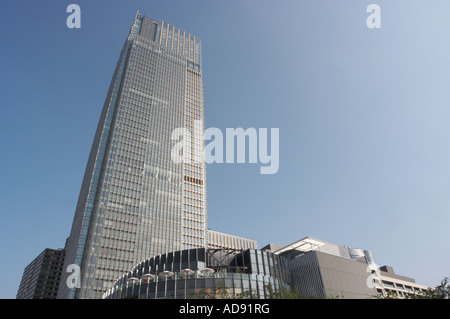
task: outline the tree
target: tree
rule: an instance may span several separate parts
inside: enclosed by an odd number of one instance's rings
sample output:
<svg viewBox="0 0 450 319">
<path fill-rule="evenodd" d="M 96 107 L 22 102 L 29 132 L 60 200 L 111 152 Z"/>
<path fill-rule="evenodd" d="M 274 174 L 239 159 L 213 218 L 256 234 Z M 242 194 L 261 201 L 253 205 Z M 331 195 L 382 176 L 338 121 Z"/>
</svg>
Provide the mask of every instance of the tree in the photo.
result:
<svg viewBox="0 0 450 319">
<path fill-rule="evenodd" d="M 426 291 L 424 295 L 418 295 L 414 296 L 415 298 L 420 299 L 450 299 L 450 279 L 449 277 L 445 277 L 438 286 L 437 286 L 433 289 L 431 288 Z"/>
<path fill-rule="evenodd" d="M 267 299 L 318 299 L 312 296 L 304 296 L 299 293 L 298 288 L 299 287 L 294 287 L 294 289 L 290 290 L 287 289 L 283 287 L 280 287 L 278 291 L 275 291 L 270 284 L 265 286 L 266 287 Z"/>
<path fill-rule="evenodd" d="M 378 299 L 401 299 L 397 294 L 392 291 L 388 291 L 386 295 L 385 296 L 383 295 L 379 295 L 374 298 Z"/>
<path fill-rule="evenodd" d="M 257 299 L 257 294 L 250 290 L 245 290 L 239 293 L 234 293 L 234 294 L 229 291 L 232 289 L 225 287 L 222 281 L 219 281 L 215 288 L 205 288 L 201 289 L 196 292 L 191 292 L 191 298 L 196 299 Z"/>
</svg>

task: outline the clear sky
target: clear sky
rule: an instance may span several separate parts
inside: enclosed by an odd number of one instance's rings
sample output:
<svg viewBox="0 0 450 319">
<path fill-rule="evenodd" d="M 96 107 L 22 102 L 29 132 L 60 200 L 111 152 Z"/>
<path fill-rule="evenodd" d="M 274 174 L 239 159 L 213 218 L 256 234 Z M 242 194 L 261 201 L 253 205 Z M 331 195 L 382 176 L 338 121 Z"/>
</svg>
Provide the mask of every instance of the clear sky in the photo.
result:
<svg viewBox="0 0 450 319">
<path fill-rule="evenodd" d="M 195 1 L 97 1 L 2 0 L 0 4 L 0 192 L 0 270 L 3 274 L 0 289 L 0 298 L 15 298 L 24 268 L 45 248 L 62 248 L 69 233 L 87 160 L 102 106 L 121 49 L 137 10 L 156 20 L 164 20 L 200 37 L 203 43 L 203 74 L 205 83 L 206 127 L 229 128 L 280 128 L 280 169 L 275 175 L 259 175 L 260 164 L 208 164 L 208 220 L 211 229 L 257 240 L 260 247 L 268 243 L 289 244 L 307 235 L 337 244 L 373 251 L 377 265 L 391 265 L 398 274 L 415 278 L 418 283 L 435 286 L 446 276 L 450 276 L 450 88 L 449 0 L 402 0 L 263 1 L 259 0 Z M 81 6 L 81 29 L 68 29 L 66 8 L 71 2 Z M 381 29 L 368 29 L 366 7 L 373 2 L 381 7 Z"/>
</svg>

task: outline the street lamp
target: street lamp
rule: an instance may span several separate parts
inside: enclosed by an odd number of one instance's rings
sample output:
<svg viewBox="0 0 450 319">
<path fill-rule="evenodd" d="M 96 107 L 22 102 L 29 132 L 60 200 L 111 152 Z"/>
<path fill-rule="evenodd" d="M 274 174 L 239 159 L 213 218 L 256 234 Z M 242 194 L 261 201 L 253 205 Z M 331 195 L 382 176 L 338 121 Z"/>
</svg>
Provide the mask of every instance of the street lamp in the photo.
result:
<svg viewBox="0 0 450 319">
<path fill-rule="evenodd" d="M 152 279 L 156 276 L 155 275 L 148 273 L 149 274 L 145 274 L 140 277 L 144 280 L 145 283 L 149 283 L 151 279 Z"/>
<path fill-rule="evenodd" d="M 190 269 L 187 268 L 180 271 L 180 274 L 181 272 L 184 276 L 194 274 L 192 273 L 196 272 Z"/>
<path fill-rule="evenodd" d="M 204 274 L 205 275 L 210 275 L 215 272 L 215 270 L 210 268 L 205 268 L 201 270 L 200 269 L 200 273 Z"/>
<path fill-rule="evenodd" d="M 173 276 L 174 273 L 170 271 L 164 271 L 162 272 L 158 275 L 163 276 L 167 279 L 168 276 Z"/>
</svg>

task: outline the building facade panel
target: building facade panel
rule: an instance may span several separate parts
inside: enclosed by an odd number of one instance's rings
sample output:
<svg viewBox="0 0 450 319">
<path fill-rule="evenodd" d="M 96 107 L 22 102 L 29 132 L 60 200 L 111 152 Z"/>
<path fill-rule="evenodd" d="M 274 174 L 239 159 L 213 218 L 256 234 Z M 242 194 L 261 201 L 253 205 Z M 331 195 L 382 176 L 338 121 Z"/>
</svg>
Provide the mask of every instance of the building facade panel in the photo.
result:
<svg viewBox="0 0 450 319">
<path fill-rule="evenodd" d="M 291 280 L 290 285 L 298 292 L 299 296 L 305 297 L 326 298 L 327 294 L 324 285 L 320 268 L 316 254 L 312 253 L 301 255 L 301 257 L 289 260 L 286 264 L 291 275 Z"/>
<path fill-rule="evenodd" d="M 371 274 L 366 263 L 359 262 L 354 260 L 315 251 L 312 253 L 317 255 L 318 264 L 319 266 L 326 296 L 331 298 L 338 297 L 336 298 L 363 299 L 371 298 L 377 295 L 376 289 L 368 281 Z"/>
<path fill-rule="evenodd" d="M 209 243 L 208 247 L 212 249 L 257 249 L 257 241 L 249 239 L 219 232 L 211 230 L 208 230 Z"/>
</svg>

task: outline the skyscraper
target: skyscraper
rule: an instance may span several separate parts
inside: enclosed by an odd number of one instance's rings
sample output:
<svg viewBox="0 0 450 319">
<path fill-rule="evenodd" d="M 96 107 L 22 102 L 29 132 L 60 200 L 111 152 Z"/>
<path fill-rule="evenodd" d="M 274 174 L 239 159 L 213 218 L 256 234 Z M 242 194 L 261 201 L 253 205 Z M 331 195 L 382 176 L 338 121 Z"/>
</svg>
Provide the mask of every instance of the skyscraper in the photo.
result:
<svg viewBox="0 0 450 319">
<path fill-rule="evenodd" d="M 175 129 L 184 128 L 190 132 L 191 142 L 182 150 L 197 158 L 204 147 L 203 133 L 204 108 L 201 54 L 201 42 L 199 38 L 168 23 L 147 18 L 138 12 L 134 20 L 116 66 L 99 122 L 89 157 L 66 250 L 66 257 L 57 298 L 100 298 L 112 282 L 142 260 L 166 252 L 207 246 L 206 171 L 204 160 L 178 163 L 172 159 L 174 142 L 172 138 Z M 74 264 L 80 266 L 80 285 L 68 285 L 71 274 L 66 271 L 68 266 Z"/>
</svg>

